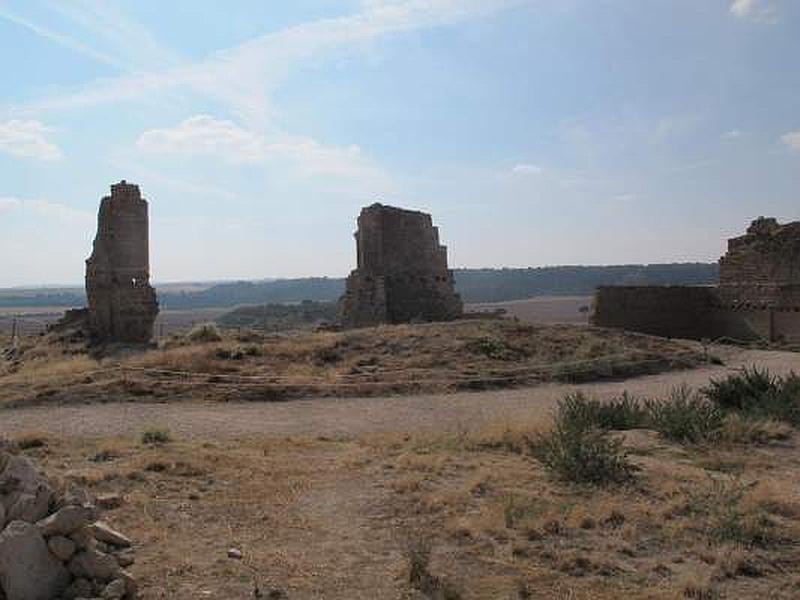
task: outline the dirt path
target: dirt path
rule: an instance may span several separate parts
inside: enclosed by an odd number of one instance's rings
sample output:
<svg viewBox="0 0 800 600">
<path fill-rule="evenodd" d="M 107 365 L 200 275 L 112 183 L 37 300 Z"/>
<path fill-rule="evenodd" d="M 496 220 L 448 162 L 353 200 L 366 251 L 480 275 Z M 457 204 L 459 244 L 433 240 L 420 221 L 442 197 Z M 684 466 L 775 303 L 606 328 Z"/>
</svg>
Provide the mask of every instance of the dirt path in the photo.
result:
<svg viewBox="0 0 800 600">
<path fill-rule="evenodd" d="M 743 366 L 752 365 L 769 368 L 773 373 L 800 372 L 800 353 L 729 349 L 722 348 L 714 352 L 723 357 L 726 364 L 619 381 L 577 385 L 563 384 L 545 384 L 530 388 L 497 391 L 376 398 L 312 399 L 280 403 L 210 403 L 206 402 L 165 404 L 110 403 L 101 405 L 36 407 L 0 410 L 0 435 L 32 431 L 65 436 L 136 434 L 146 427 L 155 425 L 167 427 L 176 435 L 185 438 L 310 435 L 330 436 L 388 432 L 453 431 L 477 429 L 489 423 L 531 421 L 547 416 L 554 405 L 566 393 L 577 390 L 601 397 L 608 397 L 626 390 L 640 396 L 663 396 L 674 386 L 684 383 L 697 387 L 706 384 L 711 377 L 718 377 Z"/>
</svg>

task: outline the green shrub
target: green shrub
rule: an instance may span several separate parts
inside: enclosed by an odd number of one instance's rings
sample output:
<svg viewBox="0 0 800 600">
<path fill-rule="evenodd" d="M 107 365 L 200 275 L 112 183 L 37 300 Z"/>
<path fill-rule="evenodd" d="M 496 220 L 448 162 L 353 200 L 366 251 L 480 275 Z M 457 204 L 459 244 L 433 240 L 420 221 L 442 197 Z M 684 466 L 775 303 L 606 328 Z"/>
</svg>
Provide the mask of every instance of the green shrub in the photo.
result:
<svg viewBox="0 0 800 600">
<path fill-rule="evenodd" d="M 800 377 L 793 373 L 785 377 L 773 376 L 767 369 L 761 370 L 754 366 L 720 380 L 712 380 L 709 385 L 701 390 L 702 394 L 722 409 L 731 412 L 737 412 L 761 418 L 772 418 L 800 426 Z"/>
<path fill-rule="evenodd" d="M 555 476 L 570 482 L 597 485 L 626 482 L 633 478 L 636 468 L 629 460 L 620 440 L 613 439 L 606 433 L 584 423 L 565 420 L 560 412 L 555 421 L 552 430 L 547 433 L 536 436 L 532 443 L 532 454 Z"/>
<path fill-rule="evenodd" d="M 720 409 L 697 394 L 693 393 L 691 389 L 685 386 L 672 389 L 669 400 L 649 400 L 645 402 L 650 426 L 666 438 L 673 441 L 684 443 L 696 443 L 717 437 L 719 431 L 723 424 L 724 414 Z"/>
<path fill-rule="evenodd" d="M 637 399 L 625 393 L 618 397 L 605 402 L 587 397 L 579 392 L 568 396 L 559 404 L 558 419 L 569 427 L 576 427 L 585 429 L 594 428 L 605 430 L 624 430 L 637 428 L 645 426 L 647 422 L 647 412 Z"/>
<path fill-rule="evenodd" d="M 168 428 L 151 428 L 142 432 L 141 437 L 141 443 L 149 445 L 154 445 L 165 444 L 171 441 L 171 434 Z"/>
<path fill-rule="evenodd" d="M 765 395 L 776 392 L 778 388 L 777 378 L 773 377 L 768 370 L 761 370 L 755 366 L 751 368 L 744 368 L 741 372 L 730 375 L 723 379 L 719 380 L 712 379 L 709 385 L 701 390 L 702 393 L 721 408 L 731 410 L 748 410 L 754 405 L 758 404 Z"/>
</svg>

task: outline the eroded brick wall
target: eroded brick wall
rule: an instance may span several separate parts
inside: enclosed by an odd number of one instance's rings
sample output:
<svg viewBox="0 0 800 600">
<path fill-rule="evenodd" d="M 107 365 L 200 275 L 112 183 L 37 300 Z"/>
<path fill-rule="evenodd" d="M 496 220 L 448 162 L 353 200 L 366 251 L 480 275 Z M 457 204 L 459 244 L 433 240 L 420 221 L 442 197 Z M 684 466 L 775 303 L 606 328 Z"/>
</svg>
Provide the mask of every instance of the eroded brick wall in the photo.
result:
<svg viewBox="0 0 800 600">
<path fill-rule="evenodd" d="M 745 235 L 728 240 L 728 252 L 720 260 L 720 295 L 724 304 L 733 307 L 774 308 L 782 310 L 800 308 L 800 221 L 781 225 L 774 219 L 763 217 L 753 221 Z"/>
<path fill-rule="evenodd" d="M 89 308 L 89 326 L 93 338 L 100 342 L 123 342 L 144 343 L 152 338 L 154 321 L 159 311 L 155 291 L 149 283 L 149 235 L 148 206 L 146 200 L 141 197 L 139 187 L 123 181 L 111 186 L 111 196 L 102 198 L 98 216 L 98 227 L 92 253 L 86 264 L 86 290 Z"/>
<path fill-rule="evenodd" d="M 458 317 L 463 312 L 463 305 L 459 296 L 455 293 L 452 273 L 448 270 L 446 248 L 440 244 L 438 230 L 433 224 L 429 214 L 378 204 L 363 209 L 358 219 L 358 230 L 355 235 L 357 246 L 357 267 L 347 279 L 346 291 L 341 300 L 341 320 L 344 326 L 353 327 L 390 323 L 448 320 Z"/>
</svg>

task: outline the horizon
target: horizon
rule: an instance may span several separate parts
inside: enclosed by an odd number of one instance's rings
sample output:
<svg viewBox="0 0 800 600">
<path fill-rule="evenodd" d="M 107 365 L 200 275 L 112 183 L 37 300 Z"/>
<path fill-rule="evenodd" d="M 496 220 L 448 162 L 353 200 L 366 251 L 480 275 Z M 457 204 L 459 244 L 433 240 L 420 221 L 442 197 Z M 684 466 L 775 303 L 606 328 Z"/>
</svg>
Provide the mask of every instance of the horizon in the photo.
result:
<svg viewBox="0 0 800 600">
<path fill-rule="evenodd" d="M 725 251 L 726 239 L 740 235 L 759 214 L 787 222 L 800 219 L 800 74 L 785 68 L 787 59 L 800 55 L 800 5 L 789 0 L 666 0 L 649 3 L 577 0 L 300 0 L 287 7 L 243 0 L 233 9 L 208 2 L 0 0 L 1 64 L 5 65 L 0 111 L 0 289 L 56 286 L 47 281 L 81 281 L 95 232 L 97 207 L 111 184 L 123 179 L 138 185 L 150 205 L 151 280 L 177 284 L 346 276 L 356 263 L 353 233 L 360 208 L 376 201 L 430 213 L 448 250 L 450 268 L 525 268 L 715 262 Z"/>
<path fill-rule="evenodd" d="M 513 270 L 518 271 L 533 270 L 586 268 L 648 267 L 682 265 L 706 265 L 717 264 L 719 261 L 691 261 L 676 263 L 630 263 L 608 264 L 572 264 L 556 265 L 522 266 L 472 267 L 455 267 L 450 269 L 454 271 L 466 270 L 471 271 L 490 271 Z M 182 280 L 174 280 L 164 281 L 154 280 L 150 282 L 155 288 L 171 286 L 192 285 L 206 285 L 210 286 L 241 283 L 266 283 L 280 281 L 294 281 L 308 279 L 346 279 L 346 275 L 313 275 L 298 277 L 260 277 L 249 279 Z M 63 290 L 85 289 L 85 282 L 77 282 L 75 283 L 42 283 L 27 285 L 0 287 L 0 292 L 18 291 L 48 290 L 50 291 Z"/>
</svg>

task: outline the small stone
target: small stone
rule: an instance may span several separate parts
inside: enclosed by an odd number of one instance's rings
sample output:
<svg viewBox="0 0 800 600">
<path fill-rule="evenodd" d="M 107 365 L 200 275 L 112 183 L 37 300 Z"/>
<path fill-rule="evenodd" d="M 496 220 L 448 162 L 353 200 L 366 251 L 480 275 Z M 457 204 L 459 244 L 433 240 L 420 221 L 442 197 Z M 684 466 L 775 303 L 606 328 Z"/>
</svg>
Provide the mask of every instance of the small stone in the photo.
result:
<svg viewBox="0 0 800 600">
<path fill-rule="evenodd" d="M 38 522 L 37 525 L 44 536 L 48 537 L 56 535 L 67 536 L 85 526 L 89 523 L 91 516 L 91 510 L 82 506 L 69 505 L 59 510 L 55 513 Z"/>
<path fill-rule="evenodd" d="M 80 552 L 73 557 L 69 563 L 69 569 L 71 573 L 77 577 L 82 577 L 107 582 L 115 578 L 120 573 L 120 567 L 116 559 L 112 556 L 93 549 L 88 549 Z"/>
<path fill-rule="evenodd" d="M 69 536 L 75 543 L 78 548 L 84 550 L 94 548 L 96 545 L 96 541 L 88 527 L 84 527 L 74 532 Z"/>
<path fill-rule="evenodd" d="M 72 583 L 64 592 L 63 596 L 65 600 L 75 600 L 79 598 L 87 598 L 93 596 L 93 588 L 90 582 L 84 578 L 77 578 Z"/>
<path fill-rule="evenodd" d="M 131 566 L 135 561 L 135 557 L 133 551 L 129 550 L 125 550 L 116 553 L 115 555 L 121 567 L 125 568 Z"/>
<path fill-rule="evenodd" d="M 96 501 L 98 506 L 106 510 L 113 510 L 118 508 L 122 506 L 123 502 L 123 498 L 118 494 L 105 494 L 97 497 Z"/>
<path fill-rule="evenodd" d="M 125 581 L 126 591 L 128 598 L 132 600 L 137 597 L 138 591 L 138 585 L 135 580 L 133 576 L 128 571 L 122 570 L 119 577 Z"/>
<path fill-rule="evenodd" d="M 117 578 L 108 584 L 104 589 L 102 593 L 102 598 L 105 600 L 122 600 L 126 593 L 126 584 L 125 580 L 121 578 Z"/>
<path fill-rule="evenodd" d="M 234 548 L 230 548 L 227 553 L 228 558 L 230 558 L 240 560 L 243 558 L 243 553 L 240 549 Z"/>
<path fill-rule="evenodd" d="M 130 547 L 132 543 L 130 539 L 126 536 L 110 527 L 106 522 L 98 521 L 91 526 L 92 532 L 96 540 L 118 547 Z"/>
<path fill-rule="evenodd" d="M 60 536 L 54 536 L 48 540 L 48 546 L 52 554 L 57 558 L 63 562 L 67 562 L 74 554 L 76 550 L 76 545 L 74 541 L 66 537 Z"/>
</svg>

